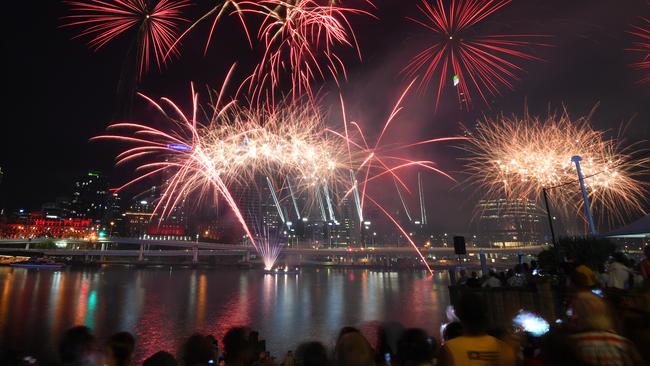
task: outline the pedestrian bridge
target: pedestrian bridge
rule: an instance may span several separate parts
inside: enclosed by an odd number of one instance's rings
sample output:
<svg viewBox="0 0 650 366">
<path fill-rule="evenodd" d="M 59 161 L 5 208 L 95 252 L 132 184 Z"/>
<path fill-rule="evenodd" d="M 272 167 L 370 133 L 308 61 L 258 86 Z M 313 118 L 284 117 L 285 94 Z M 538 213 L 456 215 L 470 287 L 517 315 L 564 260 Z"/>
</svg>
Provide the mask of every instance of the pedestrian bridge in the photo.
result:
<svg viewBox="0 0 650 366">
<path fill-rule="evenodd" d="M 237 256 L 247 262 L 251 255 L 257 254 L 255 248 L 251 245 L 172 240 L 158 240 L 134 238 L 117 238 L 113 237 L 92 241 L 73 239 L 57 239 L 62 244 L 60 248 L 37 248 L 39 243 L 52 240 L 43 238 L 29 239 L 0 239 L 0 255 L 4 252 L 31 254 L 40 254 L 51 256 L 92 258 L 93 257 L 137 257 L 141 262 L 146 257 L 191 257 L 194 263 L 198 262 L 199 257 L 214 256 Z M 336 257 L 341 259 L 370 258 L 384 257 L 393 258 L 403 258 L 408 257 L 417 258 L 417 254 L 411 246 L 398 245 L 376 247 L 356 248 L 315 248 L 305 243 L 290 247 L 284 247 L 281 254 L 287 257 L 292 256 L 314 258 Z M 481 248 L 469 246 L 466 250 L 470 256 L 476 256 L 482 251 L 489 255 L 498 256 L 524 254 L 537 254 L 547 246 L 534 246 L 518 248 Z M 454 247 L 433 247 L 429 248 L 420 248 L 421 253 L 426 257 L 434 259 L 438 257 L 454 258 Z M 114 248 L 116 244 L 120 244 L 121 249 Z"/>
</svg>

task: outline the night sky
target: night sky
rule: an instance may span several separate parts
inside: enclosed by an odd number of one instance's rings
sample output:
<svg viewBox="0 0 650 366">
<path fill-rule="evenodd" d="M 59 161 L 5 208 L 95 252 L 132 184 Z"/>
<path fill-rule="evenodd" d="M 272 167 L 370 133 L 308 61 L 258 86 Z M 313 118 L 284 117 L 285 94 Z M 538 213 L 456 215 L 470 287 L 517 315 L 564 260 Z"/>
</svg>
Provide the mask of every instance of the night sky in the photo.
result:
<svg viewBox="0 0 650 366">
<path fill-rule="evenodd" d="M 70 193 L 74 178 L 89 170 L 99 170 L 108 174 L 114 186 L 123 183 L 132 171 L 128 169 L 113 169 L 113 158 L 119 146 L 111 143 L 88 142 L 89 138 L 102 132 L 115 117 L 117 80 L 131 39 L 125 36 L 97 52 L 89 50 L 82 39 L 71 40 L 75 30 L 60 27 L 67 6 L 58 0 L 18 1 L 5 5 L 3 24 L 3 50 L 5 62 L 4 115 L 0 137 L 0 162 L 4 175 L 0 188 L 0 208 L 39 208 L 42 203 Z M 400 119 L 399 134 L 422 138 L 461 134 L 461 124 L 470 125 L 478 118 L 504 113 L 521 113 L 526 103 L 532 114 L 541 114 L 566 107 L 574 118 L 586 114 L 599 102 L 593 122 L 596 128 L 612 130 L 610 136 L 616 136 L 620 127 L 628 123 L 625 142 L 632 143 L 650 139 L 650 84 L 636 84 L 641 75 L 627 66 L 635 57 L 623 49 L 631 45 L 632 37 L 625 32 L 631 23 L 639 24 L 639 16 L 650 17 L 650 5 L 643 0 L 614 1 L 610 0 L 515 0 L 512 4 L 489 18 L 478 30 L 503 33 L 533 33 L 550 35 L 554 48 L 535 48 L 535 54 L 547 61 L 539 63 L 523 62 L 527 72 L 515 85 L 515 91 L 506 91 L 486 107 L 477 97 L 472 111 L 460 111 L 453 91 L 444 94 L 439 111 L 435 112 L 433 94 L 411 93 L 405 102 L 406 110 Z M 377 20 L 358 16 L 351 18 L 363 52 L 363 61 L 359 61 L 351 51 L 342 50 L 348 69 L 348 80 L 342 87 L 351 115 L 366 126 L 380 126 L 407 82 L 398 72 L 421 46 L 427 32 L 405 18 L 419 14 L 414 0 L 377 1 Z M 151 96 L 169 96 L 185 105 L 190 101 L 189 82 L 193 80 L 203 93 L 206 85 L 218 87 L 229 66 L 237 61 L 237 79 L 247 75 L 259 56 L 259 51 L 250 50 L 241 29 L 233 19 L 227 19 L 220 25 L 206 57 L 201 52 L 208 29 L 208 22 L 194 32 L 183 45 L 182 55 L 161 72 L 154 68 L 143 80 L 140 90 Z M 479 192 L 428 174 L 426 179 L 430 218 L 435 230 L 465 230 Z M 447 143 L 420 153 L 462 180 L 462 151 Z M 331 82 L 322 84 L 323 105 L 338 117 L 338 93 Z M 153 112 L 136 98 L 134 115 L 146 123 Z M 198 1 L 188 13 L 194 19 L 212 2 Z M 650 147 L 646 140 L 639 147 Z"/>
</svg>

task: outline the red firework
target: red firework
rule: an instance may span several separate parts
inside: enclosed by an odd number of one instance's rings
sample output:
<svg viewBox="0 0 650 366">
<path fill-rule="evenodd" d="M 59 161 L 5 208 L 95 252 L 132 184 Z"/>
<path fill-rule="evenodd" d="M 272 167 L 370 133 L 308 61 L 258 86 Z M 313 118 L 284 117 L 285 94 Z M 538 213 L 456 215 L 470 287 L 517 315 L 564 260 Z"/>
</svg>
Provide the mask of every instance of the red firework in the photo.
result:
<svg viewBox="0 0 650 366">
<path fill-rule="evenodd" d="M 311 85 L 317 79 L 325 79 L 328 74 L 337 82 L 341 75 L 345 77 L 345 64 L 335 51 L 335 47 L 341 45 L 353 48 L 361 60 L 361 54 L 354 31 L 347 16 L 353 14 L 372 15 L 367 11 L 335 4 L 331 1 L 301 0 L 263 0 L 258 2 L 246 1 L 239 2 L 245 7 L 243 11 L 262 15 L 264 19 L 259 31 L 259 38 L 263 41 L 264 53 L 262 59 L 248 80 L 251 95 L 259 100 L 263 97 L 273 96 L 280 85 L 284 72 L 289 73 L 288 82 L 291 88 L 291 94 L 295 98 L 305 94 L 313 96 Z M 372 1 L 366 2 L 372 6 Z"/>
<path fill-rule="evenodd" d="M 527 34 L 504 34 L 480 36 L 472 34 L 472 28 L 500 9 L 509 4 L 512 0 L 451 0 L 447 6 L 440 0 L 431 3 L 426 0 L 422 0 L 422 4 L 418 7 L 426 19 L 410 19 L 434 33 L 434 43 L 413 57 L 403 70 L 409 78 L 420 76 L 420 90 L 433 82 L 437 82 L 436 105 L 437 110 L 442 90 L 450 80 L 456 88 L 459 102 L 468 109 L 472 103 L 472 94 L 478 94 L 487 104 L 489 96 L 496 96 L 500 94 L 500 87 L 514 88 L 513 81 L 518 80 L 518 74 L 524 71 L 522 67 L 516 64 L 515 60 L 527 60 L 542 61 L 524 50 L 532 45 L 546 45 L 529 40 L 544 36 Z"/>
<path fill-rule="evenodd" d="M 639 61 L 632 63 L 631 66 L 635 69 L 640 70 L 642 74 L 641 79 L 637 82 L 642 83 L 650 82 L 650 19 L 646 18 L 641 18 L 644 24 L 640 25 L 633 25 L 631 30 L 627 32 L 636 37 L 632 47 L 626 50 L 639 54 Z"/>
<path fill-rule="evenodd" d="M 81 32 L 73 38 L 86 37 L 91 37 L 87 45 L 96 51 L 119 36 L 133 30 L 137 31 L 137 52 L 139 60 L 138 77 L 146 73 L 153 58 L 159 69 L 165 61 L 165 54 L 169 52 L 176 52 L 174 45 L 177 35 L 177 22 L 188 21 L 182 17 L 182 9 L 190 5 L 189 0 L 90 0 L 85 2 L 77 1 L 68 1 L 71 7 L 70 9 L 73 14 L 65 17 L 68 22 L 64 26 L 78 27 L 82 28 Z"/>
</svg>

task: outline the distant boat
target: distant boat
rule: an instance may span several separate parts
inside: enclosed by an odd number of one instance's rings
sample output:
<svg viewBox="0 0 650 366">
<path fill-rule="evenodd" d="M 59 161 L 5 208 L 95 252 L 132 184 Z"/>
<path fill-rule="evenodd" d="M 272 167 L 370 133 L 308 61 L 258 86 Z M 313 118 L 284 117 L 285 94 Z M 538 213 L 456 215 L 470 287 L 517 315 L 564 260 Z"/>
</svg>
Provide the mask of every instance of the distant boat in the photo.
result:
<svg viewBox="0 0 650 366">
<path fill-rule="evenodd" d="M 23 262 L 9 264 L 12 267 L 20 268 L 39 269 L 60 269 L 64 267 L 64 264 L 46 260 L 31 260 Z"/>
</svg>

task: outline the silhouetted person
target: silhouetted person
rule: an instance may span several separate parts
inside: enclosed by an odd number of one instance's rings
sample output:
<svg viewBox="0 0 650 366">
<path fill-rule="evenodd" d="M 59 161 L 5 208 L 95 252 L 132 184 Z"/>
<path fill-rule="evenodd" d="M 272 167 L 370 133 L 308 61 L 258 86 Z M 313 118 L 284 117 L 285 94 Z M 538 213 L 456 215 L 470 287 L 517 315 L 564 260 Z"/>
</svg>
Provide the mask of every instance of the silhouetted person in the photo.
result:
<svg viewBox="0 0 650 366">
<path fill-rule="evenodd" d="M 374 362 L 375 358 L 374 351 L 363 335 L 357 331 L 344 330 L 350 327 L 346 327 L 340 332 L 341 334 L 337 342 L 334 356 L 335 366 L 374 366 Z"/>
<path fill-rule="evenodd" d="M 579 359 L 576 354 L 571 341 L 567 332 L 562 329 L 554 329 L 542 338 L 539 356 L 540 361 L 546 366 L 589 366 Z"/>
<path fill-rule="evenodd" d="M 95 365 L 95 338 L 88 327 L 82 326 L 76 326 L 65 331 L 59 343 L 59 356 L 63 365 L 77 366 L 86 365 Z"/>
<path fill-rule="evenodd" d="M 467 281 L 469 278 L 465 269 L 461 269 L 459 272 L 459 277 L 456 283 L 457 285 L 462 286 L 466 285 Z"/>
<path fill-rule="evenodd" d="M 401 366 L 414 366 L 431 365 L 435 354 L 435 346 L 432 340 L 424 330 L 415 328 L 406 330 L 398 341 L 397 346 L 396 365 Z"/>
<path fill-rule="evenodd" d="M 463 335 L 447 341 L 442 348 L 439 365 L 490 365 L 515 366 L 515 357 L 514 350 L 505 343 L 486 333 L 487 323 L 487 313 L 481 297 L 474 293 L 467 292 L 462 294 L 455 308 L 456 314 L 460 320 L 463 331 Z"/>
<path fill-rule="evenodd" d="M 466 285 L 471 288 L 479 288 L 481 287 L 481 283 L 478 277 L 478 276 L 477 272 L 473 271 L 471 273 L 471 277 L 466 281 Z"/>
<path fill-rule="evenodd" d="M 247 329 L 242 327 L 236 327 L 228 330 L 223 339 L 224 355 L 225 364 L 228 366 L 248 366 L 254 361 L 254 350 L 250 344 Z"/>
<path fill-rule="evenodd" d="M 596 277 L 592 269 L 580 260 L 577 260 L 574 262 L 575 266 L 572 271 L 569 271 L 569 277 L 575 287 L 574 279 L 578 279 L 578 286 L 584 288 L 591 288 L 595 286 L 598 282 Z M 571 277 L 573 274 L 574 278 Z"/>
<path fill-rule="evenodd" d="M 291 350 L 289 350 L 286 355 L 281 365 L 284 366 L 294 366 L 295 364 L 293 353 Z"/>
<path fill-rule="evenodd" d="M 337 344 L 343 336 L 350 333 L 361 333 L 360 330 L 354 327 L 348 326 L 343 326 L 339 332 L 337 339 Z"/>
<path fill-rule="evenodd" d="M 163 351 L 159 351 L 147 359 L 143 362 L 142 366 L 178 366 L 177 362 L 173 355 L 167 352 Z"/>
<path fill-rule="evenodd" d="M 266 351 L 265 341 L 260 340 L 259 337 L 259 332 L 255 331 L 250 331 L 249 337 L 248 338 L 249 344 L 253 351 L 253 355 L 258 355 Z"/>
<path fill-rule="evenodd" d="M 377 365 L 388 365 L 395 356 L 397 351 L 397 342 L 404 332 L 404 328 L 402 324 L 398 322 L 388 322 L 382 324 L 378 329 L 377 335 L 376 362 Z"/>
<path fill-rule="evenodd" d="M 129 332 L 120 332 L 112 335 L 107 342 L 108 366 L 125 366 L 129 364 L 135 347 L 135 339 Z"/>
<path fill-rule="evenodd" d="M 216 353 L 214 349 L 213 344 L 208 338 L 200 334 L 191 335 L 183 345 L 181 351 L 181 357 L 185 366 L 192 366 L 216 364 L 217 362 L 216 357 Z"/>
<path fill-rule="evenodd" d="M 523 269 L 522 265 L 518 264 L 516 264 L 514 268 L 514 274 L 508 280 L 507 285 L 511 287 L 521 287 L 526 285 L 526 277 L 523 271 Z"/>
<path fill-rule="evenodd" d="M 643 362 L 635 346 L 627 339 L 615 333 L 609 309 L 603 300 L 590 292 L 579 292 L 571 304 L 572 314 L 570 324 L 576 332 L 570 336 L 571 343 L 574 347 L 579 358 L 590 365 L 598 366 L 603 365 L 643 365 Z"/>
<path fill-rule="evenodd" d="M 499 278 L 497 274 L 494 270 L 490 270 L 489 273 L 488 278 L 483 282 L 482 287 L 493 288 L 498 288 L 502 286 L 501 280 Z"/>
<path fill-rule="evenodd" d="M 219 346 L 218 340 L 212 335 L 205 336 L 211 344 L 212 344 L 215 355 L 215 358 L 217 362 L 220 359 L 221 355 L 220 351 Z"/>
<path fill-rule="evenodd" d="M 295 358 L 297 362 L 296 363 L 301 366 L 328 366 L 329 364 L 327 352 L 326 348 L 319 342 L 307 342 L 299 345 L 296 351 Z"/>
<path fill-rule="evenodd" d="M 630 277 L 632 270 L 626 266 L 626 259 L 622 252 L 615 252 L 612 256 L 612 261 L 609 265 L 607 272 L 608 275 L 607 286 L 611 288 L 621 289 L 625 289 Z"/>
<path fill-rule="evenodd" d="M 650 285 L 650 245 L 646 245 L 644 248 L 644 258 L 640 263 L 640 271 L 642 276 L 644 280 L 644 284 L 647 286 Z"/>
<path fill-rule="evenodd" d="M 443 342 L 446 342 L 457 337 L 462 336 L 463 332 L 461 323 L 458 321 L 448 323 L 445 327 L 442 333 L 442 338 Z"/>
</svg>

